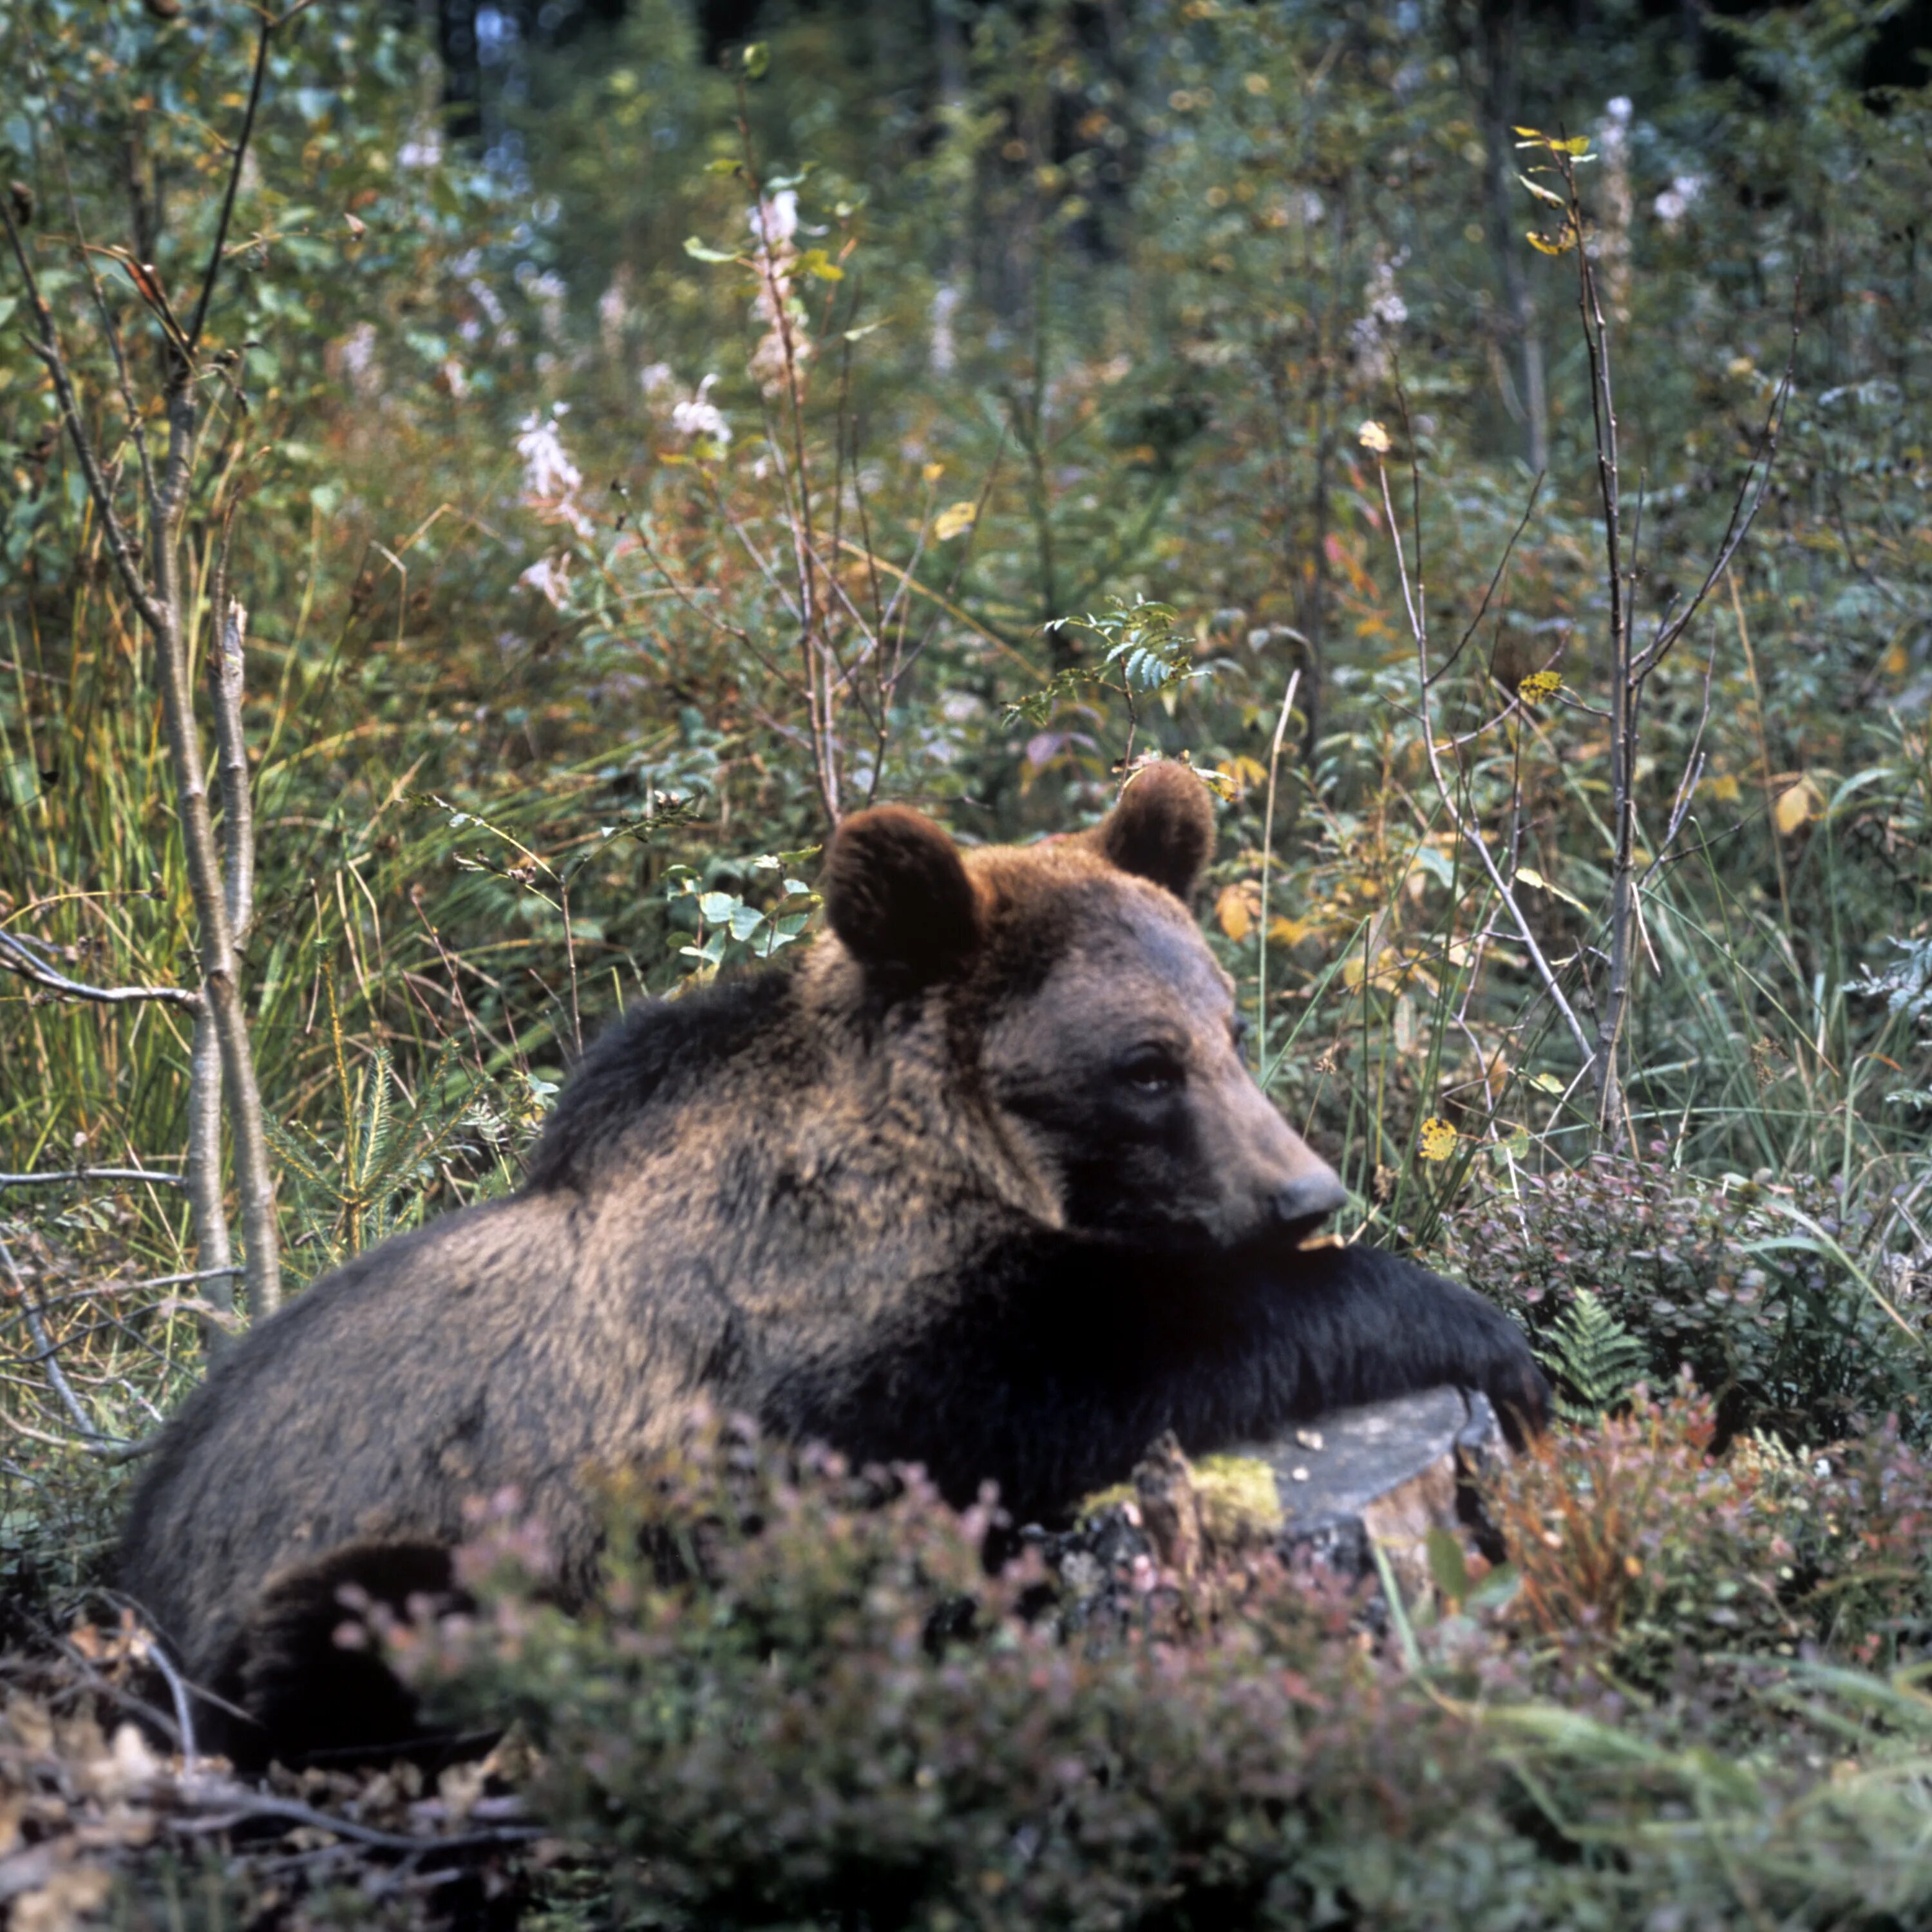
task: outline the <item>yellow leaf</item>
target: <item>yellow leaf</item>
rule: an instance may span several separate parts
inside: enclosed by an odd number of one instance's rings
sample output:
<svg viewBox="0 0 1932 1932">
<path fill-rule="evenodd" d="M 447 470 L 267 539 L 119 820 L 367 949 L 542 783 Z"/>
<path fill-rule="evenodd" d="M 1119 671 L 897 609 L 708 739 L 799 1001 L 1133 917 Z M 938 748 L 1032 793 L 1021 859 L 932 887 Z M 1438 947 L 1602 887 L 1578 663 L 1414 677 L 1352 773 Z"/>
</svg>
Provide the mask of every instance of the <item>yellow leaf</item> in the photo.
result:
<svg viewBox="0 0 1932 1932">
<path fill-rule="evenodd" d="M 1216 899 L 1216 918 L 1226 937 L 1238 944 L 1245 939 L 1252 929 L 1254 923 L 1253 890 L 1244 884 L 1234 884 L 1224 887 Z"/>
<path fill-rule="evenodd" d="M 1787 836 L 1796 831 L 1814 814 L 1814 796 L 1808 782 L 1802 779 L 1779 795 L 1773 807 L 1774 819 L 1779 832 Z"/>
<path fill-rule="evenodd" d="M 1266 768 L 1254 758 L 1245 754 L 1236 754 L 1222 763 L 1217 769 L 1238 788 L 1250 788 L 1264 786 L 1268 776 Z"/>
<path fill-rule="evenodd" d="M 1739 783 L 1736 776 L 1722 773 L 1709 780 L 1709 788 L 1713 801 L 1733 804 L 1739 801 L 1741 794 Z"/>
<path fill-rule="evenodd" d="M 1452 1123 L 1438 1117 L 1432 1117 L 1422 1121 L 1419 1132 L 1418 1155 L 1424 1161 L 1441 1162 L 1452 1157 L 1460 1136 Z"/>
<path fill-rule="evenodd" d="M 1295 946 L 1319 930 L 1318 922 L 1301 920 L 1278 915 L 1270 922 L 1268 928 L 1268 937 L 1275 943 L 1290 946 Z"/>
<path fill-rule="evenodd" d="M 938 481 L 944 473 L 946 465 L 942 461 L 931 461 L 923 465 L 921 472 L 922 480 L 928 483 Z"/>
<path fill-rule="evenodd" d="M 1528 176 L 1519 172 L 1519 179 L 1533 196 L 1540 201 L 1559 208 L 1565 206 L 1564 197 L 1530 179 Z"/>
<path fill-rule="evenodd" d="M 1549 892 L 1580 910 L 1587 912 L 1588 908 L 1575 896 L 1548 880 L 1538 872 L 1530 868 L 1519 866 L 1516 875 L 1516 883 L 1528 885 Z"/>
<path fill-rule="evenodd" d="M 978 507 L 970 500 L 956 502 L 941 512 L 934 520 L 933 529 L 936 540 L 946 542 L 971 529 L 976 520 Z"/>
<path fill-rule="evenodd" d="M 1384 428 L 1379 422 L 1372 419 L 1364 422 L 1358 430 L 1358 441 L 1362 447 L 1378 455 L 1388 454 L 1392 448 L 1391 440 Z"/>
<path fill-rule="evenodd" d="M 1534 230 L 1526 231 L 1526 238 L 1538 252 L 1549 256 L 1559 256 L 1570 252 L 1576 244 L 1576 232 L 1574 226 L 1566 225 L 1555 241 L 1552 242 Z"/>
<path fill-rule="evenodd" d="M 1519 694 L 1526 703 L 1534 704 L 1555 695 L 1562 687 L 1560 675 L 1552 670 L 1542 670 L 1527 675 L 1519 683 Z"/>
<path fill-rule="evenodd" d="M 1396 976 L 1401 962 L 1391 949 L 1383 948 L 1371 962 L 1365 962 L 1359 951 L 1352 952 L 1342 964 L 1342 975 L 1345 987 L 1351 990 L 1360 987 L 1366 977 L 1373 984 L 1386 984 Z"/>
</svg>

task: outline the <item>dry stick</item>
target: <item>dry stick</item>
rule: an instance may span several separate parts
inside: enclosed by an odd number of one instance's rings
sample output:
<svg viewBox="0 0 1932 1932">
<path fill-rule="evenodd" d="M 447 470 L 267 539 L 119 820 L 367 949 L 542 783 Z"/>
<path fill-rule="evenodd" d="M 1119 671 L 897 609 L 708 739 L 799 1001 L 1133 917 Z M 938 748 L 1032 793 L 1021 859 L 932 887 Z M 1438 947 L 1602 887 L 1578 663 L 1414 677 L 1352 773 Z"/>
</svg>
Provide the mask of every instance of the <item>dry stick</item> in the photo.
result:
<svg viewBox="0 0 1932 1932">
<path fill-rule="evenodd" d="M 229 543 L 236 504 L 232 498 L 223 525 L 214 586 L 214 612 L 219 637 L 207 656 L 206 674 L 214 716 L 222 786 L 224 895 L 238 973 L 241 950 L 253 922 L 255 852 L 250 780 L 241 716 L 247 611 L 227 594 Z M 210 1270 L 226 1270 L 231 1258 L 230 1234 L 220 1186 L 220 1067 L 219 1045 L 211 1018 L 196 1027 L 190 1088 L 190 1172 L 195 1179 L 194 1199 L 198 1256 Z M 220 1316 L 233 1313 L 232 1279 L 224 1272 L 205 1298 Z M 201 1323 L 205 1349 L 212 1359 L 229 1337 L 222 1321 L 211 1316 Z"/>
<path fill-rule="evenodd" d="M 1427 634 L 1413 595 L 1382 454 L 1376 453 L 1379 482 L 1412 634 L 1417 648 L 1423 742 L 1436 790 L 1456 832 L 1473 847 L 1495 892 L 1507 909 L 1549 997 L 1565 1022 L 1588 1066 L 1594 1051 L 1589 1038 L 1574 1010 L 1562 991 L 1556 974 L 1535 938 L 1510 884 L 1504 879 L 1478 828 L 1462 814 L 1448 785 L 1433 735 L 1430 709 Z"/>
<path fill-rule="evenodd" d="M 224 1270 L 207 1299 L 225 1312 L 232 1312 L 235 1293 L 229 1270 L 232 1252 L 225 1207 L 222 1172 L 222 1066 L 219 1041 L 212 1013 L 203 1012 L 195 1027 L 191 1047 L 188 1111 L 188 1158 L 192 1220 L 198 1258 L 207 1268 Z M 231 926 L 235 926 L 235 887 L 238 880 L 245 885 L 252 862 L 252 826 L 248 823 L 246 758 L 242 760 L 243 815 L 238 858 L 234 802 L 226 775 L 224 782 L 224 830 L 228 851 L 224 872 L 224 897 L 229 902 Z M 216 559 L 212 605 L 218 627 L 224 625 L 230 538 L 236 503 L 232 498 L 224 518 Z M 207 669 L 224 754 L 230 732 L 224 688 L 225 637 L 208 653 Z M 226 1330 L 218 1322 L 206 1319 L 200 1324 L 204 1352 L 212 1360 L 226 1339 Z M 238 709 L 232 729 L 238 740 Z"/>
<path fill-rule="evenodd" d="M 1615 815 L 1608 988 L 1600 1013 L 1594 1071 L 1598 1094 L 1599 1134 L 1615 1139 L 1634 1131 L 1617 1064 L 1630 1006 L 1634 935 L 1644 938 L 1636 863 L 1636 786 L 1643 693 L 1648 678 L 1694 618 L 1755 522 L 1768 488 L 1794 370 L 1798 326 L 1795 294 L 1792 339 L 1784 374 L 1773 395 L 1758 446 L 1738 487 L 1717 556 L 1694 595 L 1681 610 L 1660 616 L 1650 642 L 1640 651 L 1632 648 L 1635 559 L 1626 570 L 1622 555 L 1619 460 L 1609 339 L 1588 249 L 1578 245 L 1579 305 L 1588 356 L 1610 602 L 1612 797 Z M 1571 157 L 1556 154 L 1568 192 L 1569 226 L 1578 237 L 1582 234 L 1582 214 Z"/>
<path fill-rule="evenodd" d="M 376 1849 L 416 1853 L 462 1852 L 529 1842 L 544 1835 L 541 1826 L 510 1825 L 443 1838 L 411 1836 L 382 1831 L 293 1801 L 277 1798 L 230 1780 L 199 1774 L 179 1780 L 180 1795 L 191 1803 L 221 1808 L 217 1815 L 193 1820 L 170 1816 L 164 1821 L 170 1829 L 186 1833 L 223 1831 L 248 1818 L 274 1818 L 323 1831 Z"/>
<path fill-rule="evenodd" d="M 164 717 L 176 776 L 183 836 L 199 929 L 201 966 L 221 1064 L 223 1086 L 229 1107 L 245 1244 L 246 1284 L 253 1315 L 273 1313 L 281 1298 L 272 1181 L 260 1097 L 237 980 L 237 938 L 216 849 L 193 704 L 178 548 L 194 424 L 192 392 L 178 385 L 170 398 L 170 446 L 164 485 L 163 514 L 152 542 L 164 625 L 156 635 L 163 674 Z"/>
<path fill-rule="evenodd" d="M 125 1447 L 104 1435 L 88 1418 L 59 1363 L 56 1348 L 43 1322 L 38 1306 L 32 1298 L 6 1244 L 0 1240 L 0 1258 L 21 1306 L 30 1336 L 38 1353 L 31 1359 L 34 1365 L 43 1368 L 56 1396 L 80 1430 L 86 1448 L 94 1454 Z"/>
<path fill-rule="evenodd" d="M 1299 666 L 1290 675 L 1271 745 L 1264 826 L 1264 842 L 1260 873 L 1261 928 L 1258 956 L 1256 1021 L 1257 1050 L 1256 1068 L 1264 1075 L 1267 1066 L 1268 893 L 1280 757 L 1300 676 Z"/>
<path fill-rule="evenodd" d="M 1579 299 L 1589 371 L 1598 472 L 1603 511 L 1611 646 L 1611 787 L 1614 818 L 1609 985 L 1598 1019 L 1597 1046 L 1592 1066 L 1598 1097 L 1598 1134 L 1616 1147 L 1628 1130 L 1628 1106 L 1616 1064 L 1629 1001 L 1634 884 L 1635 779 L 1642 680 L 1632 677 L 1629 595 L 1622 553 L 1620 469 L 1607 331 L 1598 297 L 1589 250 L 1578 242 Z M 1573 168 L 1565 157 L 1564 171 L 1571 229 L 1580 238 L 1583 221 Z"/>
<path fill-rule="evenodd" d="M 836 829 L 842 814 L 834 710 L 830 668 L 832 656 L 820 634 L 824 620 L 818 607 L 814 564 L 809 554 L 814 542 L 811 512 L 811 486 L 803 434 L 801 380 L 791 324 L 775 256 L 766 200 L 757 172 L 742 79 L 738 124 L 746 177 L 753 194 L 758 247 L 757 267 L 764 282 L 772 326 L 779 335 L 790 417 L 797 502 L 791 532 L 799 584 L 801 662 L 807 685 L 815 777 L 829 824 Z"/>
<path fill-rule="evenodd" d="M 184 1176 L 134 1168 L 100 1167 L 53 1172 L 0 1173 L 0 1190 L 15 1186 L 80 1184 L 98 1180 L 121 1184 L 150 1184 L 185 1188 L 188 1184 Z"/>
<path fill-rule="evenodd" d="M 300 0 L 284 14 L 262 16 L 250 100 L 234 153 L 220 229 L 207 262 L 190 330 L 172 329 L 164 398 L 169 439 L 164 466 L 158 476 L 146 465 L 151 576 L 143 574 L 133 554 L 80 410 L 56 329 L 10 207 L 0 202 L 0 219 L 26 288 L 37 339 L 29 346 L 49 370 L 61 412 L 118 573 L 155 643 L 164 713 L 199 934 L 203 995 L 218 1048 L 224 1089 L 230 1105 L 247 1248 L 246 1277 L 252 1311 L 269 1313 L 280 1303 L 278 1232 L 258 1087 L 236 974 L 235 935 L 214 844 L 188 668 L 190 639 L 178 550 L 198 442 L 194 355 L 221 267 L 226 227 L 252 132 L 270 36 L 310 2 Z"/>
<path fill-rule="evenodd" d="M 20 939 L 0 932 L 0 967 L 46 990 L 66 998 L 108 1006 L 152 1001 L 174 1004 L 199 1013 L 205 1004 L 200 993 L 189 988 L 146 986 L 100 988 L 72 980 L 40 962 Z"/>
<path fill-rule="evenodd" d="M 26 287 L 37 337 L 27 346 L 48 370 L 63 422 L 68 429 L 89 492 L 101 519 L 104 536 L 124 585 L 141 617 L 151 629 L 158 628 L 161 618 L 152 592 L 140 569 L 114 506 L 110 486 L 101 472 L 92 442 L 86 435 L 49 308 L 40 290 L 30 259 L 6 198 L 0 198 L 0 219 Z"/>
</svg>

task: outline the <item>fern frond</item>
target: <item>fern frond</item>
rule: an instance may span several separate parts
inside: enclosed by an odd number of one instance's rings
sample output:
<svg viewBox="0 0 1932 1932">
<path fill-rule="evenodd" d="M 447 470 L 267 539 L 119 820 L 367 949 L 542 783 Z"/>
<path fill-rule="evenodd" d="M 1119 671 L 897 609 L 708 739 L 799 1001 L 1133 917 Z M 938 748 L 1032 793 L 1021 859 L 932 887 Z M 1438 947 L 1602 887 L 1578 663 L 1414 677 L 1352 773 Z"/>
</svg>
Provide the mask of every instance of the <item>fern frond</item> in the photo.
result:
<svg viewBox="0 0 1932 1932">
<path fill-rule="evenodd" d="M 1542 1360 L 1559 1382 L 1555 1406 L 1561 1418 L 1576 1426 L 1593 1424 L 1622 1402 L 1649 1365 L 1642 1341 L 1593 1292 L 1581 1288 L 1552 1330 Z"/>
</svg>

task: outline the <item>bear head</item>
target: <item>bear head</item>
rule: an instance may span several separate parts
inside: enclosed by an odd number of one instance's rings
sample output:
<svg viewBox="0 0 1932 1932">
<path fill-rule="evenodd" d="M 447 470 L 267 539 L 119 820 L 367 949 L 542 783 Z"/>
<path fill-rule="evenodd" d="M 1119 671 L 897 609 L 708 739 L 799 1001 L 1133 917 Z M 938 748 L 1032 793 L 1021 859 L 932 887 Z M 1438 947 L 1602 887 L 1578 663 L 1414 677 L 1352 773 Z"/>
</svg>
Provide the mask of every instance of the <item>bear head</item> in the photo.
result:
<svg viewBox="0 0 1932 1932">
<path fill-rule="evenodd" d="M 1232 1246 L 1268 1234 L 1304 1238 L 1344 1202 L 1340 1180 L 1268 1102 L 1245 1064 L 1232 981 L 1215 960 L 1186 907 L 1214 844 L 1211 798 L 1198 776 L 1183 765 L 1162 763 L 1135 773 L 1112 813 L 1090 832 L 1033 846 L 962 850 L 933 822 L 903 806 L 880 806 L 845 819 L 829 847 L 822 884 L 829 922 L 863 999 L 884 1026 L 938 1043 L 951 1075 L 989 1114 L 993 1130 L 1028 1172 L 1049 1219 L 1071 1232 L 1147 1246 Z"/>
</svg>

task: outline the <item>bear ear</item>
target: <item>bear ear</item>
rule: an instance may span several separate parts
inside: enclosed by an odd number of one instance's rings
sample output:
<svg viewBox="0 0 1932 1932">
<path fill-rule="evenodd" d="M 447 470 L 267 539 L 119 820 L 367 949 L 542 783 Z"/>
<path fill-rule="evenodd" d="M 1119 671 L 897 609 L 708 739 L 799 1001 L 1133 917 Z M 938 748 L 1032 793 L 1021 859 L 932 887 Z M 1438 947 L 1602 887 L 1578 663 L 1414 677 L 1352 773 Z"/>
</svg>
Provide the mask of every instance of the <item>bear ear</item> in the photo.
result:
<svg viewBox="0 0 1932 1932">
<path fill-rule="evenodd" d="M 886 805 L 860 812 L 842 820 L 830 844 L 820 884 L 832 929 L 867 971 L 906 991 L 931 983 L 957 970 L 976 949 L 981 935 L 978 901 L 957 848 L 944 831 L 923 815 L 904 807 Z"/>
<path fill-rule="evenodd" d="M 1190 900 L 1214 848 L 1215 833 L 1211 799 L 1207 787 L 1191 769 L 1178 762 L 1166 761 L 1144 766 L 1131 776 L 1116 806 L 1091 836 L 1103 856 L 1118 868 L 1163 886 L 1184 902 Z"/>
</svg>

